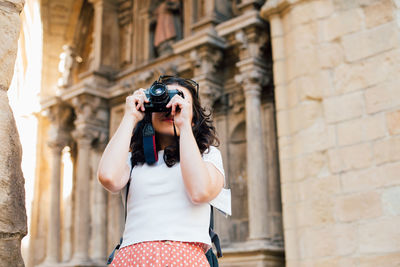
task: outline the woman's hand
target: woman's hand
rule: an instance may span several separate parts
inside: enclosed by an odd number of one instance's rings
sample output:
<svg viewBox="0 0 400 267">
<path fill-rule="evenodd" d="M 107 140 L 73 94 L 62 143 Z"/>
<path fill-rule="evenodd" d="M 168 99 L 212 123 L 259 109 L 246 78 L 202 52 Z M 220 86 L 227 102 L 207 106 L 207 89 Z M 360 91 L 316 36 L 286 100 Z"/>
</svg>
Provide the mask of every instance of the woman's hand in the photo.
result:
<svg viewBox="0 0 400 267">
<path fill-rule="evenodd" d="M 141 121 L 144 117 L 144 112 L 145 110 L 144 105 L 145 101 L 147 104 L 149 101 L 146 96 L 143 88 L 139 88 L 141 89 L 136 90 L 133 94 L 128 96 L 126 99 L 125 111 L 125 115 L 133 116 L 137 121 Z"/>
<path fill-rule="evenodd" d="M 171 115 L 173 116 L 175 125 L 180 129 L 184 127 L 190 127 L 191 129 L 192 120 L 191 122 L 192 116 L 192 105 L 189 100 L 185 99 L 187 98 L 182 98 L 180 95 L 176 94 L 169 102 L 166 106 L 167 108 L 171 108 Z"/>
</svg>

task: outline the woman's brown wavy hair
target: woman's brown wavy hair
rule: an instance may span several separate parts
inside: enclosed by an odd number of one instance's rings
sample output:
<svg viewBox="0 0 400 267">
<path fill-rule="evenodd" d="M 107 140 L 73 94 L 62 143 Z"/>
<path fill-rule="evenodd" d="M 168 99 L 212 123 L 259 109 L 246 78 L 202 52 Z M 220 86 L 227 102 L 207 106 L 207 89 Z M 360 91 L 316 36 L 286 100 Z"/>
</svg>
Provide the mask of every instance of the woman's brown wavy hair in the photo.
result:
<svg viewBox="0 0 400 267">
<path fill-rule="evenodd" d="M 165 85 L 175 84 L 186 88 L 190 91 L 193 101 L 192 100 L 193 114 L 193 123 L 192 130 L 200 152 L 202 154 L 210 145 L 219 146 L 220 142 L 216 135 L 216 130 L 212 123 L 211 112 L 207 112 L 201 105 L 200 100 L 197 96 L 196 88 L 191 83 L 184 79 L 179 77 L 171 77 L 162 80 Z M 140 163 L 144 163 L 145 159 L 143 147 L 143 139 L 142 132 L 144 124 L 144 120 L 149 119 L 151 122 L 151 113 L 146 113 L 144 119 L 137 124 L 133 131 L 130 146 L 130 150 L 132 153 L 131 162 L 133 167 Z M 171 167 L 176 163 L 180 161 L 179 148 L 179 137 L 178 140 L 164 149 L 164 154 L 163 158 L 167 166 Z"/>
</svg>

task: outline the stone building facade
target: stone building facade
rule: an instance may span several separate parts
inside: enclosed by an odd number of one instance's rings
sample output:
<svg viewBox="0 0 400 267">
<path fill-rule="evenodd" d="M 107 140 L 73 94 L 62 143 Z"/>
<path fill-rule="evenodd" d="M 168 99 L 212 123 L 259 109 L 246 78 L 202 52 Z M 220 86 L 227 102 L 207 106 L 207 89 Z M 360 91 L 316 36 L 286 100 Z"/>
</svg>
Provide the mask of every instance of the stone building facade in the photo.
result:
<svg viewBox="0 0 400 267">
<path fill-rule="evenodd" d="M 216 220 L 216 229 L 221 239 L 224 255 L 221 263 L 227 266 L 282 266 L 284 262 L 284 248 L 273 85 L 271 48 L 268 23 L 259 17 L 262 1 L 231 2 L 226 0 L 196 1 L 155 1 L 109 0 L 53 1 L 41 1 L 41 11 L 44 31 L 43 78 L 41 101 L 44 116 L 40 118 L 39 172 L 32 216 L 29 266 L 53 266 L 57 264 L 68 266 L 104 266 L 106 257 L 120 239 L 124 224 L 121 196 L 108 193 L 101 187 L 96 178 L 97 166 L 105 146 L 117 127 L 122 117 L 126 97 L 138 88 L 146 88 L 163 73 L 195 79 L 200 85 L 200 97 L 203 105 L 213 112 L 213 117 L 219 138 L 229 186 L 232 190 L 234 214 L 228 219 L 218 214 Z M 63 200 L 62 154 L 65 147 L 69 148 L 74 166 L 72 196 Z"/>
<path fill-rule="evenodd" d="M 95 176 L 97 164 L 107 142 L 121 119 L 125 97 L 139 87 L 147 88 L 161 73 L 175 74 L 199 81 L 202 103 L 212 110 L 219 137 L 229 186 L 233 195 L 233 216 L 227 219 L 221 216 L 216 217 L 216 228 L 221 238 L 224 255 L 220 260 L 221 266 L 397 266 L 400 262 L 400 207 L 400 157 L 400 77 L 400 2 L 396 0 L 201 0 L 169 1 L 171 9 L 163 10 L 163 1 L 103 0 L 41 0 L 41 9 L 44 35 L 42 93 L 43 116 L 39 116 L 38 165 L 32 214 L 30 255 L 26 266 L 104 266 L 105 257 L 118 241 L 123 227 L 121 196 L 109 194 L 100 187 Z M 66 146 L 70 149 L 74 168 L 72 196 L 67 200 L 59 198 L 63 191 L 61 155 Z M 167 29 L 160 35 L 160 27 Z"/>
</svg>

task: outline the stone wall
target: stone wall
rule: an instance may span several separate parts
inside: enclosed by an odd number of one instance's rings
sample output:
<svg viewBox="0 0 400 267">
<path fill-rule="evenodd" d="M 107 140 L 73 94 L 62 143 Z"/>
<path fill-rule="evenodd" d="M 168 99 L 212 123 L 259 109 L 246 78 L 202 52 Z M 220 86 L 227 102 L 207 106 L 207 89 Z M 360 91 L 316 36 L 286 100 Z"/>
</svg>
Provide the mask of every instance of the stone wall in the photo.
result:
<svg viewBox="0 0 400 267">
<path fill-rule="evenodd" d="M 19 1 L 2 1 L 0 4 L 0 34 L 1 38 L 0 51 L 0 138 L 0 203 L 0 266 L 24 266 L 21 254 L 21 239 L 27 234 L 27 227 L 25 205 L 25 201 L 24 180 L 21 168 L 21 161 L 22 153 L 21 146 L 13 114 L 10 108 L 7 93 L 13 74 L 15 61 L 17 53 L 17 44 L 20 28 L 20 20 L 19 16 L 24 4 L 24 0 Z"/>
<path fill-rule="evenodd" d="M 400 169 L 400 47 L 399 36 L 400 2 L 388 0 L 338 0 L 292 1 L 277 0 L 266 2 L 261 12 L 262 17 L 270 21 L 271 28 L 279 146 L 286 261 L 288 267 L 297 266 L 398 266 L 400 262 L 400 181 L 399 177 Z"/>
</svg>

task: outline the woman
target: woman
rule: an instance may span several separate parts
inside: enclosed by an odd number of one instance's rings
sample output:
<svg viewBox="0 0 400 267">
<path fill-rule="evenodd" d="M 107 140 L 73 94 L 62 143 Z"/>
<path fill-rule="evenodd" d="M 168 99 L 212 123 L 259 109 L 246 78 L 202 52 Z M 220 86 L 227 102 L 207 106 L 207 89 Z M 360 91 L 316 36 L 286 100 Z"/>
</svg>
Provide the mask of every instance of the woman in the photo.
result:
<svg viewBox="0 0 400 267">
<path fill-rule="evenodd" d="M 210 118 L 201 106 L 193 81 L 169 76 L 160 80 L 170 90 L 176 89 L 182 92 L 184 97 L 176 94 L 165 107 L 171 108 L 171 112 L 161 112 L 145 113 L 145 103 L 149 102 L 143 89 L 136 90 L 133 95 L 127 97 L 124 116 L 117 130 L 104 151 L 98 168 L 98 180 L 110 192 L 118 192 L 127 185 L 132 167 L 131 179 L 127 204 L 127 217 L 121 247 L 111 266 L 209 266 L 204 253 L 212 247 L 209 235 L 210 211 L 209 203 L 230 214 L 230 197 L 227 201 L 221 199 L 225 178 L 221 155 L 218 149 L 213 145 L 218 143 Z M 151 116 L 151 121 L 154 128 L 158 161 L 151 165 L 146 164 L 143 150 L 142 133 L 143 123 L 140 123 L 147 116 Z M 229 208 L 224 210 L 224 203 Z"/>
</svg>

